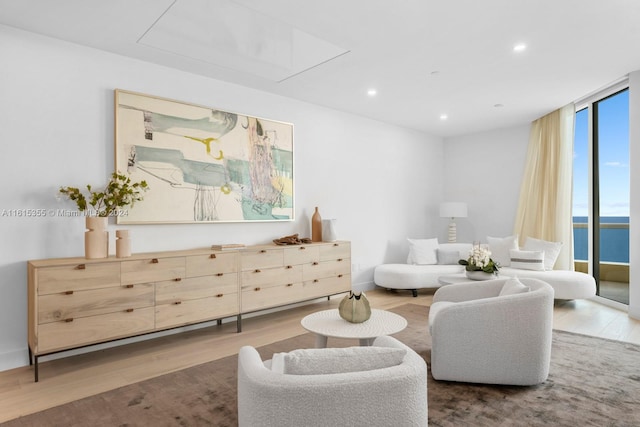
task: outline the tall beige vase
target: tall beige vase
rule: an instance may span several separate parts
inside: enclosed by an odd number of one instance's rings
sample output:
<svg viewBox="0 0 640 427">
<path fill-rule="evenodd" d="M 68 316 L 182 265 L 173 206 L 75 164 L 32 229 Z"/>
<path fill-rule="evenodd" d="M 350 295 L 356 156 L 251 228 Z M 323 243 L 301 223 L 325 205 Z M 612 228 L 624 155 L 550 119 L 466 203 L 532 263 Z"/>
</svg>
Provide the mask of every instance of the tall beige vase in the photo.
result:
<svg viewBox="0 0 640 427">
<path fill-rule="evenodd" d="M 108 232 L 106 229 L 108 222 L 108 217 L 103 217 L 87 216 L 86 218 L 85 247 L 85 258 L 89 259 L 104 258 L 108 257 L 108 249 L 109 239 Z"/>
<path fill-rule="evenodd" d="M 317 207 L 315 207 L 315 211 L 312 216 L 311 223 L 312 236 L 311 237 L 313 242 L 322 242 L 322 220 L 319 212 Z"/>
</svg>

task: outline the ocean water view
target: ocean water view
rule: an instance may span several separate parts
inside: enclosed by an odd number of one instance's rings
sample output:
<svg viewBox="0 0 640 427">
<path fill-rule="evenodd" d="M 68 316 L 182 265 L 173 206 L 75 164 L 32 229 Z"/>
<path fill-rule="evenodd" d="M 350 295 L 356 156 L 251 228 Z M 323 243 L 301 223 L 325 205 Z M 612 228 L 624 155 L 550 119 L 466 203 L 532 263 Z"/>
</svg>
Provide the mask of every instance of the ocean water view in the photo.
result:
<svg viewBox="0 0 640 427">
<path fill-rule="evenodd" d="M 601 217 L 600 228 L 600 258 L 602 262 L 629 263 L 629 216 L 615 217 Z M 588 218 L 585 216 L 574 216 L 573 221 L 574 225 L 573 229 L 574 233 L 574 258 L 577 260 L 588 260 L 588 231 L 587 224 Z"/>
</svg>

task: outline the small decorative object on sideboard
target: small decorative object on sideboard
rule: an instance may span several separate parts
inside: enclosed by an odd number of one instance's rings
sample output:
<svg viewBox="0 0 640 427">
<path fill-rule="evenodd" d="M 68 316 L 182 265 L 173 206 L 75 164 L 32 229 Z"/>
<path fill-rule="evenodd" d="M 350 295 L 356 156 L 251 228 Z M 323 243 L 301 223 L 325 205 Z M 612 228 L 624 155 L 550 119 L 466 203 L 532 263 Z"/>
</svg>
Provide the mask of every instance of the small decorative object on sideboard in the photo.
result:
<svg viewBox="0 0 640 427">
<path fill-rule="evenodd" d="M 338 309 L 340 317 L 352 323 L 362 323 L 368 320 L 371 315 L 371 310 L 369 302 L 364 293 L 358 293 L 350 292 L 349 295 L 345 296 L 341 301 Z"/>
<path fill-rule="evenodd" d="M 315 211 L 313 215 L 312 214 L 311 225 L 312 234 L 311 238 L 313 242 L 322 242 L 322 219 L 317 206 L 315 207 Z"/>
<path fill-rule="evenodd" d="M 310 238 L 299 238 L 299 235 L 297 233 L 292 235 L 286 236 L 273 240 L 273 243 L 280 246 L 308 244 L 312 242 Z"/>
<path fill-rule="evenodd" d="M 131 241 L 129 235 L 129 230 L 116 230 L 116 258 L 125 258 L 131 256 Z"/>
<path fill-rule="evenodd" d="M 133 206 L 135 202 L 143 200 L 143 193 L 149 189 L 146 181 L 132 183 L 130 178 L 115 171 L 103 191 L 93 191 L 91 185 L 86 186 L 88 193 L 86 197 L 78 187 L 59 187 L 59 193 L 65 195 L 71 200 L 75 202 L 79 211 L 86 212 L 86 227 L 89 231 L 85 235 L 85 258 L 104 258 L 108 256 L 108 234 L 106 230 L 107 218 L 111 216 L 121 215 L 120 209 L 129 206 Z M 89 205 L 94 210 L 88 210 Z M 91 218 L 101 218 L 95 220 Z"/>
<path fill-rule="evenodd" d="M 490 250 L 485 247 L 483 247 L 479 244 L 474 244 L 469 254 L 469 258 L 465 260 L 459 260 L 459 264 L 465 266 L 466 274 L 467 278 L 474 280 L 486 280 L 491 279 L 498 275 L 500 265 L 492 259 Z"/>
</svg>

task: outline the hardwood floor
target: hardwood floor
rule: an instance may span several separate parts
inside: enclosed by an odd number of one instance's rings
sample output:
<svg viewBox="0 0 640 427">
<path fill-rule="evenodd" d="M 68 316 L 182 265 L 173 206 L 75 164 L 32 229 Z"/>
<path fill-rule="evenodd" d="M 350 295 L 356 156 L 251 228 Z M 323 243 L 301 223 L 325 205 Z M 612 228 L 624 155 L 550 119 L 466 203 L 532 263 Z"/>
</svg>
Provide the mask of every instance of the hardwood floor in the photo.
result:
<svg viewBox="0 0 640 427">
<path fill-rule="evenodd" d="M 308 313 L 329 308 L 336 308 L 342 296 L 332 298 L 284 310 L 243 319 L 243 333 L 237 334 L 235 321 L 182 333 L 48 361 L 40 360 L 40 382 L 33 383 L 33 367 L 22 367 L 0 373 L 0 422 L 12 419 L 85 397 L 167 373 L 235 354 L 244 345 L 261 346 L 307 332 L 300 325 L 300 319 Z M 587 300 L 556 302 L 554 312 L 554 328 L 579 333 L 640 344 L 640 321 L 629 318 L 625 312 Z M 410 292 L 375 290 L 366 293 L 374 308 L 387 309 L 407 303 L 431 305 L 433 291 L 421 290 L 418 297 L 413 298 Z"/>
</svg>

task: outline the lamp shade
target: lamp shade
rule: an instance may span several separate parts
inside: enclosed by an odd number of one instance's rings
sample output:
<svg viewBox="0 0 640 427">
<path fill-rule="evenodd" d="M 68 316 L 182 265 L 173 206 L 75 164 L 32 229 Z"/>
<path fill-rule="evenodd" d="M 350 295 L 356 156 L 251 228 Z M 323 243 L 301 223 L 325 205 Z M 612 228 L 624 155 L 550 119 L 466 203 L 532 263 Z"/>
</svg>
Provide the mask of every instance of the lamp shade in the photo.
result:
<svg viewBox="0 0 640 427">
<path fill-rule="evenodd" d="M 440 217 L 453 218 L 463 218 L 467 217 L 467 204 L 463 202 L 444 202 L 439 205 Z"/>
</svg>

